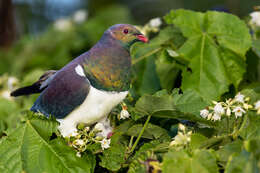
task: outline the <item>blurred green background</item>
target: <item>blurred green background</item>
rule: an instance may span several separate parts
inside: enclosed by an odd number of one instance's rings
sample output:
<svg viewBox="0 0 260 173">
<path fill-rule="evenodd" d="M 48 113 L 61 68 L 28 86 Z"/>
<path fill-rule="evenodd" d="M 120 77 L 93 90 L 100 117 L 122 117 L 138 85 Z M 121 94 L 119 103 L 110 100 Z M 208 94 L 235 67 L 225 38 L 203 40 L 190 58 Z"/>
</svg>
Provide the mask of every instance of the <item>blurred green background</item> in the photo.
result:
<svg viewBox="0 0 260 173">
<path fill-rule="evenodd" d="M 246 15 L 253 10 L 253 6 L 257 4 L 257 0 L 199 0 L 195 1 L 187 0 L 133 0 L 129 1 L 125 0 L 88 0 L 90 1 L 82 0 L 5 0 L 0 2 L 0 56 L 1 60 L 0 67 L 0 74 L 6 73 L 20 77 L 37 68 L 42 70 L 51 69 L 58 69 L 74 58 L 90 48 L 100 37 L 105 29 L 113 24 L 120 23 L 128 23 L 142 25 L 149 21 L 152 18 L 164 16 L 170 9 L 184 8 L 201 11 L 212 10 L 218 10 L 232 13 L 242 17 Z"/>
</svg>

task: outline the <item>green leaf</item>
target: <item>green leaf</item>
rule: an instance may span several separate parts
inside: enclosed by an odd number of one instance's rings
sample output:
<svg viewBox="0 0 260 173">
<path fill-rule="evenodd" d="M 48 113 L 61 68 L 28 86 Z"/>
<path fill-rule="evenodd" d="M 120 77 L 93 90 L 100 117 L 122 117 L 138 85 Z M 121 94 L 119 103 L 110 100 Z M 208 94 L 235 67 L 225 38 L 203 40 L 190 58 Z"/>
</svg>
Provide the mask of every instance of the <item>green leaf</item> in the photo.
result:
<svg viewBox="0 0 260 173">
<path fill-rule="evenodd" d="M 195 133 L 191 135 L 191 139 L 190 144 L 191 149 L 199 149 L 203 143 L 204 142 L 208 139 L 208 138 L 198 133 Z"/>
<path fill-rule="evenodd" d="M 259 138 L 252 139 L 245 141 L 244 140 L 244 145 L 245 149 L 249 152 L 252 152 L 257 159 L 260 159 L 260 138 L 258 137 Z"/>
<path fill-rule="evenodd" d="M 110 148 L 107 149 L 103 151 L 102 155 L 100 156 L 101 162 L 98 164 L 101 166 L 108 169 L 109 170 L 114 171 L 118 171 L 121 167 L 122 165 L 125 161 L 126 146 L 125 146 L 119 141 L 116 142 L 111 144 Z M 114 136 L 112 136 L 112 142 Z"/>
<path fill-rule="evenodd" d="M 136 60 L 139 59 L 143 60 L 142 59 L 150 56 L 160 51 L 163 46 L 167 45 L 172 47 L 173 48 L 177 48 L 181 46 L 184 43 L 185 39 L 179 29 L 175 27 L 169 26 L 160 31 L 159 35 L 154 38 L 147 44 L 137 43 L 133 46 L 131 48 L 131 55 L 133 58 L 133 64 L 135 65 L 137 64 Z"/>
<path fill-rule="evenodd" d="M 260 99 L 260 88 L 258 83 L 257 85 L 251 88 L 245 89 L 240 92 L 244 95 L 245 95 L 245 96 L 250 98 L 249 103 L 252 104 L 252 105 Z"/>
<path fill-rule="evenodd" d="M 239 154 L 242 150 L 243 146 L 243 142 L 239 140 L 236 140 L 236 141 L 229 143 L 220 148 L 217 152 L 216 150 L 216 154 L 218 158 L 218 160 L 222 166 L 225 166 L 229 159 L 231 155 L 235 153 Z"/>
<path fill-rule="evenodd" d="M 163 164 L 162 169 L 164 173 L 180 172 L 191 173 L 218 173 L 218 169 L 214 155 L 209 152 L 210 151 L 204 150 L 197 150 L 191 155 L 193 156 L 188 155 L 185 151 L 171 151 L 166 154 L 163 158 Z"/>
<path fill-rule="evenodd" d="M 201 144 L 200 148 L 206 148 L 204 149 L 209 148 L 215 148 L 217 146 L 218 149 L 218 146 L 224 143 L 226 143 L 226 140 L 229 140 L 229 136 L 217 136 L 215 137 L 209 138 L 209 139 L 205 141 Z"/>
<path fill-rule="evenodd" d="M 214 123 L 205 119 L 204 119 L 198 114 L 200 109 L 203 109 L 207 105 L 199 96 L 195 95 L 197 93 L 190 91 L 188 91 L 183 94 L 178 95 L 175 89 L 172 95 L 170 95 L 164 92 L 163 93 L 159 92 L 160 94 L 156 93 L 155 95 L 143 95 L 137 102 L 135 106 L 135 111 L 143 115 L 151 115 L 157 117 L 164 118 L 168 118 L 181 119 L 204 123 L 208 124 L 209 125 L 213 125 Z"/>
<path fill-rule="evenodd" d="M 145 115 L 157 114 L 155 113 L 162 110 L 170 110 L 175 111 L 177 112 L 176 108 L 173 103 L 173 99 L 170 95 L 166 94 L 160 96 L 154 95 L 143 95 L 137 102 L 135 106 L 135 109 L 139 112 L 144 114 Z"/>
<path fill-rule="evenodd" d="M 180 71 L 180 69 L 176 63 L 168 54 L 165 49 L 164 51 L 161 51 L 159 56 L 158 57 L 155 62 L 156 64 L 156 71 L 160 80 L 160 84 L 163 89 L 168 89 L 166 90 L 170 91 L 173 89 L 175 81 Z"/>
<path fill-rule="evenodd" d="M 227 164 L 225 171 L 225 173 L 255 173 L 259 172 L 259 169 L 257 167 L 257 163 L 252 154 L 249 153 L 243 150 L 242 152 L 238 154 L 236 153 L 231 156 L 230 157 L 229 162 Z"/>
<path fill-rule="evenodd" d="M 75 150 L 66 145 L 66 144 L 62 139 L 58 138 L 50 141 L 49 139 L 52 133 L 56 131 L 57 122 L 49 120 L 39 119 L 34 118 L 25 122 L 8 134 L 9 135 L 1 140 L 0 151 L 0 172 L 13 172 L 11 173 L 19 172 L 19 173 L 24 171 L 29 173 L 32 172 L 78 172 L 93 172 L 95 165 L 95 159 L 93 155 L 89 154 L 85 155 L 81 158 L 77 158 Z"/>
<path fill-rule="evenodd" d="M 167 73 L 166 71 L 161 71 L 163 70 L 158 62 L 155 63 L 158 54 L 160 54 L 163 49 L 166 45 L 172 49 L 177 48 L 184 42 L 184 38 L 178 29 L 173 27 L 166 27 L 165 29 L 161 30 L 158 36 L 151 40 L 149 44 L 139 44 L 137 43 L 131 47 L 131 53 L 133 68 L 133 87 L 134 91 L 136 91 L 138 95 L 147 94 L 152 94 L 160 89 L 160 80 L 162 85 L 164 89 L 168 80 L 164 80 L 161 75 Z"/>
<path fill-rule="evenodd" d="M 1 97 L 0 98 L 0 121 L 2 122 L 1 125 L 0 124 L 2 130 L 6 130 L 7 127 L 15 127 L 16 123 L 20 121 L 18 120 L 22 117 L 18 113 L 19 108 L 17 103 L 13 101 L 5 99 Z M 0 133 L 2 132 L 1 130 Z"/>
<path fill-rule="evenodd" d="M 260 123 L 260 119 L 259 115 L 256 114 L 256 112 L 249 112 L 247 116 L 248 116 L 248 118 L 244 128 L 240 131 L 239 135 L 245 139 L 251 139 L 255 138 L 260 137 L 260 128 L 259 130 Z"/>
<path fill-rule="evenodd" d="M 132 80 L 133 80 L 132 89 L 137 93 L 134 93 L 138 95 L 147 94 L 152 94 L 158 90 L 160 89 L 160 85 L 158 77 L 155 70 L 155 61 L 154 63 L 155 57 L 156 56 L 152 55 L 148 57 L 143 61 L 134 66 L 132 69 L 134 76 Z"/>
<path fill-rule="evenodd" d="M 168 24 L 173 24 L 179 28 L 187 39 L 187 40 L 177 52 L 188 59 L 190 59 L 189 68 L 192 70 L 183 71 L 183 78 L 182 89 L 184 90 L 193 89 L 206 99 L 210 100 L 215 99 L 219 99 L 222 94 L 228 91 L 228 87 L 232 84 L 237 88 L 246 69 L 245 58 L 245 54 L 251 45 L 251 38 L 246 24 L 237 17 L 230 14 L 210 11 L 205 13 L 194 12 L 187 10 L 175 10 L 177 11 L 172 11 L 164 18 Z"/>
<path fill-rule="evenodd" d="M 157 159 L 155 154 L 165 152 L 167 151 L 169 146 L 169 142 L 161 143 L 161 141 L 157 140 L 155 140 L 148 143 L 146 143 L 142 146 L 140 148 L 131 159 L 131 164 L 130 162 L 128 173 L 141 173 L 145 172 L 146 169 L 144 164 L 141 163 L 145 161 L 148 159 Z"/>
<path fill-rule="evenodd" d="M 188 90 L 183 93 L 184 94 L 179 94 L 179 89 L 175 89 L 172 94 L 173 95 L 173 99 L 174 103 L 179 110 L 183 112 L 186 112 L 194 114 L 198 116 L 200 115 L 200 110 L 204 109 L 207 105 L 208 107 L 208 103 L 204 100 L 193 90 Z"/>
<path fill-rule="evenodd" d="M 115 127 L 114 132 L 121 133 L 127 133 L 128 129 L 134 125 L 136 123 L 132 120 L 129 120 L 125 121 L 119 125 L 120 126 Z"/>
<path fill-rule="evenodd" d="M 159 126 L 155 125 L 149 123 L 144 132 L 142 136 L 143 138 L 152 139 L 168 140 L 168 141 L 170 140 L 170 136 L 168 135 L 167 131 Z M 127 135 L 132 136 L 138 137 L 136 136 L 138 136 L 140 132 L 143 127 L 143 124 L 136 124 L 127 130 Z"/>
</svg>

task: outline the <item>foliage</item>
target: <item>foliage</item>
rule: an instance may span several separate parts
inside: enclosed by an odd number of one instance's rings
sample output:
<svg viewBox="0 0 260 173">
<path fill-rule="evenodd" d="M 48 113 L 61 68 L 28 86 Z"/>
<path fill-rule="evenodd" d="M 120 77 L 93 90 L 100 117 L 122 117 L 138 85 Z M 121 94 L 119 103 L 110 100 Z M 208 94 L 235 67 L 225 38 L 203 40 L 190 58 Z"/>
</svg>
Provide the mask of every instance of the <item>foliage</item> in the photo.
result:
<svg viewBox="0 0 260 173">
<path fill-rule="evenodd" d="M 21 172 L 25 170 L 29 172 L 57 172 L 93 172 L 95 165 L 95 158 L 92 154 L 87 154 L 81 159 L 76 156 L 75 151 L 71 148 L 66 145 L 65 141 L 59 138 L 52 140 L 49 138 L 56 129 L 57 123 L 54 121 L 44 119 L 36 118 L 31 118 L 22 123 L 21 125 L 11 132 L 7 133 L 8 137 L 3 137 L 1 141 L 0 154 L 1 155 L 0 166 L 1 172 Z"/>
<path fill-rule="evenodd" d="M 62 67 L 73 58 L 84 52 L 90 48 L 101 36 L 106 29 L 110 26 L 117 23 L 132 23 L 129 11 L 124 7 L 116 5 L 117 6 L 111 6 L 103 10 L 96 16 L 90 19 L 86 23 L 78 24 L 70 19 L 64 19 L 70 25 L 66 26 L 62 26 L 62 30 L 54 24 L 54 26 L 50 26 L 49 30 L 41 35 L 36 39 L 31 38 L 30 36 L 26 36 L 19 41 L 10 51 L 6 52 L 0 52 L 1 61 L 0 68 L 0 74 L 7 72 L 16 75 L 23 76 L 23 74 L 27 73 L 35 69 L 35 67 L 43 69 L 58 69 Z M 108 19 L 108 16 L 114 19 L 112 20 Z"/>
<path fill-rule="evenodd" d="M 118 22 L 129 22 L 128 12 L 123 7 L 114 7 L 105 10 L 97 16 L 90 19 L 81 25 L 74 25 L 66 31 L 58 31 L 51 27 L 36 40 L 25 38 L 9 52 L 0 52 L 4 57 L 0 69 L 4 72 L 9 72 L 9 75 L 2 75 L 0 79 L 0 168 L 1 172 L 125 172 L 195 172 L 210 173 L 223 172 L 227 173 L 260 172 L 260 129 L 260 105 L 255 104 L 260 100 L 259 73 L 259 39 L 254 35 L 250 35 L 249 29 L 245 22 L 231 14 L 209 11 L 204 13 L 185 10 L 173 10 L 164 17 L 164 24 L 154 30 L 150 24 L 139 28 L 148 31 L 155 31 L 155 33 L 146 33 L 151 37 L 150 44 L 136 43 L 131 50 L 133 68 L 132 73 L 132 82 L 130 93 L 125 102 L 131 117 L 127 119 L 119 119 L 115 115 L 120 113 L 120 107 L 115 108 L 110 116 L 114 129 L 109 148 L 105 149 L 94 143 L 87 141 L 84 150 L 80 150 L 81 155 L 76 154 L 79 150 L 72 142 L 62 138 L 57 130 L 57 123 L 54 118 L 49 119 L 27 112 L 36 97 L 12 99 L 8 94 L 15 87 L 31 83 L 39 77 L 44 69 L 57 69 L 63 66 L 72 56 L 80 54 L 82 49 L 90 48 L 98 39 L 107 26 L 112 24 L 106 17 L 113 17 Z M 212 115 L 218 111 L 214 106 L 219 102 L 224 107 L 228 102 L 229 98 L 234 98 L 239 93 L 244 96 L 246 101 L 235 105 L 234 109 L 238 106 L 245 109 L 243 113 L 233 112 L 226 116 L 227 107 L 221 109 L 221 119 L 215 119 L 204 115 L 201 111 L 211 111 Z M 20 83 L 11 82 L 10 74 L 23 79 Z M 82 133 L 80 137 L 72 137 L 71 140 L 88 138 Z M 59 34 L 59 38 L 54 42 L 52 38 Z"/>
</svg>

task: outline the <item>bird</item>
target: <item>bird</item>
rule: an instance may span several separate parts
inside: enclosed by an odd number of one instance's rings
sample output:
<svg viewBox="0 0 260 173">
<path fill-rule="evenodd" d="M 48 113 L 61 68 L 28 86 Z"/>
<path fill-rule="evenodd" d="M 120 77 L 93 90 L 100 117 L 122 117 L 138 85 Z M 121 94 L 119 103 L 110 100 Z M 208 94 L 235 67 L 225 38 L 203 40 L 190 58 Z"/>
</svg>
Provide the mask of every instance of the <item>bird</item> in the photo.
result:
<svg viewBox="0 0 260 173">
<path fill-rule="evenodd" d="M 91 125 L 101 121 L 106 120 L 107 116 L 115 106 L 122 102 L 127 95 L 130 87 L 131 77 L 131 61 L 130 48 L 134 43 L 139 42 L 148 43 L 148 38 L 132 25 L 128 24 L 117 24 L 108 28 L 97 43 L 87 51 L 74 59 L 62 68 L 59 70 L 50 70 L 46 72 L 34 83 L 32 85 L 23 87 L 11 92 L 11 96 L 18 97 L 16 96 L 28 95 L 36 93 L 40 93 L 30 110 L 36 113 L 41 113 L 47 117 L 54 116 L 59 123 L 58 129 L 63 137 L 68 137 L 76 131 L 77 124 L 82 123 L 89 125 Z"/>
</svg>

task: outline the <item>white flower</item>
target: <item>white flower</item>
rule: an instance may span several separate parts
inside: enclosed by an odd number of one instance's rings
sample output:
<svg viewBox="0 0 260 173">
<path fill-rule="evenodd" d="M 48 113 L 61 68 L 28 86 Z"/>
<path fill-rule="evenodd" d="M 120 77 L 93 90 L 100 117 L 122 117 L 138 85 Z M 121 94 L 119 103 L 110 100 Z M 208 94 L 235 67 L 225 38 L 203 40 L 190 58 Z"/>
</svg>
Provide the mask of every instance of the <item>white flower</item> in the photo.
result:
<svg viewBox="0 0 260 173">
<path fill-rule="evenodd" d="M 151 19 L 149 23 L 150 26 L 153 27 L 160 27 L 160 26 L 162 23 L 161 19 L 158 17 L 157 18 Z"/>
<path fill-rule="evenodd" d="M 77 152 L 76 155 L 77 157 L 81 157 L 81 153 L 79 152 Z"/>
<path fill-rule="evenodd" d="M 105 138 L 100 142 L 101 144 L 102 150 L 109 148 L 110 146 L 111 139 L 105 139 Z"/>
<path fill-rule="evenodd" d="M 79 134 L 76 130 L 74 131 L 69 135 L 71 136 L 75 136 L 79 135 Z"/>
<path fill-rule="evenodd" d="M 12 100 L 13 98 L 9 95 L 11 94 L 10 91 L 4 90 L 4 91 L 0 93 L 0 95 L 4 98 L 8 100 Z"/>
<path fill-rule="evenodd" d="M 70 20 L 68 19 L 61 18 L 63 19 L 58 19 L 54 24 L 55 29 L 59 30 L 60 31 L 65 31 L 69 30 L 72 26 L 72 24 Z"/>
<path fill-rule="evenodd" d="M 7 83 L 7 85 L 9 90 L 13 90 L 13 89 L 15 85 L 18 81 L 18 79 L 14 77 L 9 77 Z"/>
<path fill-rule="evenodd" d="M 90 126 L 89 128 L 88 126 L 83 129 L 87 132 L 90 130 Z"/>
<path fill-rule="evenodd" d="M 207 118 L 208 114 L 209 116 L 209 111 L 206 109 L 204 109 L 200 111 L 200 116 L 204 118 Z"/>
<path fill-rule="evenodd" d="M 79 139 L 75 140 L 76 145 L 80 145 L 80 146 L 84 145 L 84 141 L 82 139 Z"/>
<path fill-rule="evenodd" d="M 178 127 L 178 129 L 182 130 L 180 131 L 185 131 L 186 129 L 186 128 L 183 124 L 179 124 Z"/>
<path fill-rule="evenodd" d="M 229 116 L 231 115 L 231 109 L 228 107 L 226 111 L 226 115 Z"/>
<path fill-rule="evenodd" d="M 214 121 L 217 121 L 221 119 L 221 114 L 215 113 L 214 113 L 212 117 L 213 122 Z"/>
<path fill-rule="evenodd" d="M 260 109 L 260 100 L 258 100 L 255 104 L 254 102 L 255 108 L 256 109 Z"/>
<path fill-rule="evenodd" d="M 207 120 L 211 120 L 212 116 L 213 116 L 213 112 L 208 114 Z"/>
<path fill-rule="evenodd" d="M 185 134 L 186 133 L 178 132 L 178 133 L 174 138 L 174 139 L 170 144 L 170 146 L 177 145 L 186 145 L 190 142 L 191 138 L 190 139 L 192 132 L 193 131 L 189 131 L 189 132 Z"/>
<path fill-rule="evenodd" d="M 188 143 L 187 136 L 181 132 L 177 132 L 179 133 L 174 137 L 174 142 L 173 140 L 170 144 L 170 146 L 173 145 L 184 145 Z"/>
<path fill-rule="evenodd" d="M 245 108 L 247 110 L 253 108 L 253 106 L 249 104 L 245 103 L 243 104 L 243 108 Z"/>
<path fill-rule="evenodd" d="M 246 113 L 245 110 L 244 110 L 239 106 L 238 106 L 234 108 L 232 112 L 236 113 L 235 114 L 236 119 L 237 117 L 241 117 L 243 113 Z"/>
<path fill-rule="evenodd" d="M 125 109 L 122 109 L 120 113 L 120 119 L 125 119 L 130 117 L 130 116 L 129 112 Z"/>
<path fill-rule="evenodd" d="M 79 10 L 75 12 L 73 16 L 73 21 L 77 22 L 75 23 L 80 23 L 84 22 L 87 18 L 87 12 L 84 10 Z"/>
<path fill-rule="evenodd" d="M 245 96 L 239 93 L 235 96 L 235 101 L 242 103 L 244 103 L 244 98 Z"/>
<path fill-rule="evenodd" d="M 217 103 L 214 108 L 214 112 L 217 114 L 221 115 L 225 113 L 223 112 L 225 112 L 223 107 L 222 107 L 221 103 Z"/>
<path fill-rule="evenodd" d="M 251 19 L 251 21 L 250 22 L 255 25 L 258 26 L 260 26 L 260 12 L 258 11 L 257 11 L 250 13 Z"/>
</svg>

